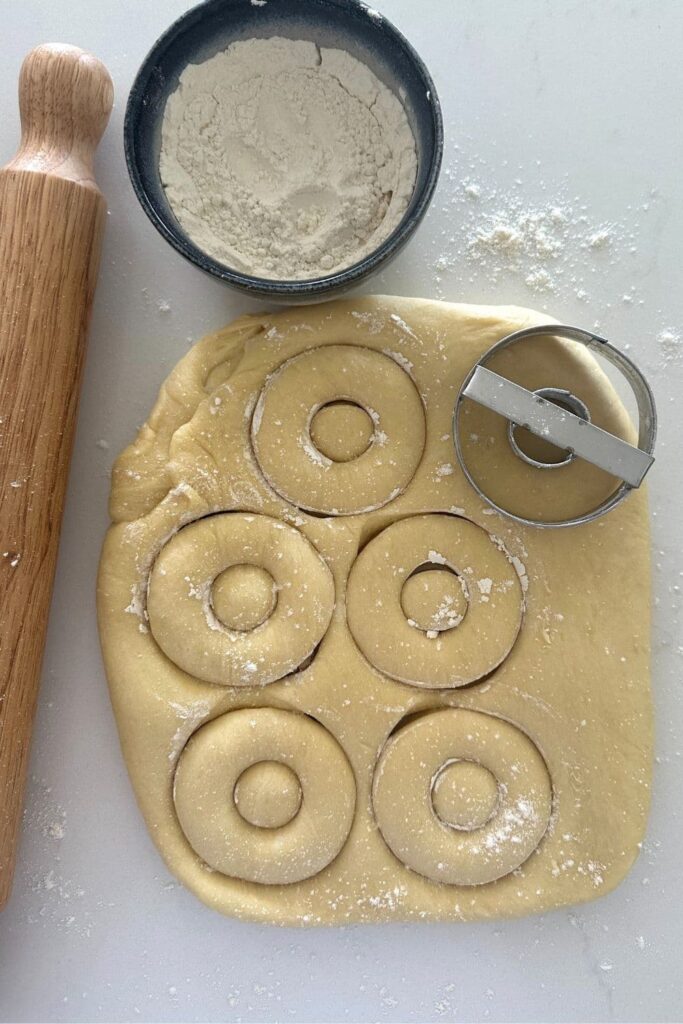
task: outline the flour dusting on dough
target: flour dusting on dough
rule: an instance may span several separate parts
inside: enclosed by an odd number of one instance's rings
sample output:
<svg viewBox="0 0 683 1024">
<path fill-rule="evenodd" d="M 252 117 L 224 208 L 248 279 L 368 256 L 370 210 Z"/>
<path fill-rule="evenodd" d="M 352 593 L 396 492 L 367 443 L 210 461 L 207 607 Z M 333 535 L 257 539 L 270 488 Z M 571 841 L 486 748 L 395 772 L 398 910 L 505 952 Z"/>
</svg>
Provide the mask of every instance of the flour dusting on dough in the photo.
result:
<svg viewBox="0 0 683 1024">
<path fill-rule="evenodd" d="M 458 381 L 496 338 L 546 318 L 530 311 L 442 305 L 412 300 L 366 298 L 244 319 L 200 343 L 175 370 L 148 424 L 114 470 L 112 508 L 116 524 L 109 533 L 100 575 L 98 612 L 108 679 L 129 770 L 151 834 L 177 877 L 222 913 L 295 926 L 395 920 L 466 920 L 523 914 L 592 898 L 613 888 L 637 853 L 647 806 L 649 771 L 647 638 L 637 627 L 647 617 L 645 515 L 639 494 L 593 531 L 560 534 L 513 524 L 482 504 L 458 470 L 449 430 Z M 198 794 L 212 759 L 200 757 L 179 826 L 178 760 L 186 760 L 212 722 L 227 724 L 243 707 L 249 710 L 248 756 L 287 763 L 306 786 L 314 748 L 280 728 L 264 745 L 263 714 L 284 709 L 332 740 L 336 760 L 315 765 L 324 811 L 290 852 L 310 875 L 293 888 L 281 881 L 248 883 L 222 858 L 234 824 L 215 833 L 216 847 L 202 846 L 209 831 Z M 321 466 L 300 446 L 310 410 L 329 400 L 330 391 L 371 411 L 373 439 L 359 465 Z M 212 608 L 212 585 L 228 564 L 255 564 L 277 581 L 276 609 L 249 630 L 226 630 Z M 443 790 L 442 828 L 429 801 L 429 782 L 444 769 L 442 749 L 491 773 L 496 784 L 490 820 L 470 833 L 456 826 L 482 779 Z M 488 426 L 472 425 L 474 455 L 494 465 L 503 452 Z M 349 814 L 329 860 L 310 867 L 336 822 L 340 795 Z M 269 856 L 263 845 L 248 855 L 246 834 L 232 850 L 248 872 L 261 872 Z M 596 227 L 585 235 L 589 259 L 607 257 L 619 244 Z M 532 504 L 538 495 L 501 465 L 497 478 L 518 501 Z M 217 752 L 220 779 L 241 769 L 232 736 Z M 590 358 L 575 371 L 599 404 L 604 383 L 592 378 Z M 213 595 L 218 610 L 232 625 L 229 583 L 225 578 Z M 257 621 L 262 606 L 257 585 L 237 605 Z M 216 789 L 220 822 L 231 807 L 229 781 Z M 425 574 L 404 608 L 401 589 L 418 567 Z M 389 760 L 403 742 L 410 744 L 402 768 Z M 360 857 L 354 842 L 370 830 L 375 838 Z M 604 416 L 622 415 L 605 389 Z M 55 870 L 40 892 L 55 893 L 61 884 Z M 484 204 L 486 190 L 473 187 L 467 203 Z M 290 855 L 279 857 L 274 870 L 289 870 Z M 464 599 L 443 569 L 456 571 Z M 277 786 L 260 795 L 278 804 Z M 484 528 L 495 515 L 497 538 Z M 296 430 L 287 418 L 300 409 Z M 333 473 L 341 482 L 330 498 Z M 590 559 L 581 546 L 592 537 Z M 594 700 L 598 673 L 602 700 Z"/>
</svg>

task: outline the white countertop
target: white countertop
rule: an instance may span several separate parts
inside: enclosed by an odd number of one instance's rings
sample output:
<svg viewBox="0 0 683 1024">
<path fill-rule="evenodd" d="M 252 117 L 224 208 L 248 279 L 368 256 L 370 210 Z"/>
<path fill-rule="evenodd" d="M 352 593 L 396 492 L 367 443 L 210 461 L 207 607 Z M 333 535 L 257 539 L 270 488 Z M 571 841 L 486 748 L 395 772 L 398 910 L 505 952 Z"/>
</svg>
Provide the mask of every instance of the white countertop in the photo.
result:
<svg viewBox="0 0 683 1024">
<path fill-rule="evenodd" d="M 23 0 L 3 7 L 5 57 L 0 65 L 0 164 L 10 158 L 17 140 L 16 79 L 22 55 L 39 41 L 60 40 L 92 49 L 111 69 L 116 89 L 116 108 L 99 152 L 98 179 L 111 207 L 90 341 L 30 770 L 26 819 L 13 898 L 0 917 L 0 1020 L 5 1021 L 454 1021 L 478 1019 L 521 1021 L 673 1021 L 683 1013 L 682 815 L 683 639 L 681 628 L 683 455 L 681 439 L 683 375 L 683 287 L 683 137 L 681 133 L 683 6 L 675 0 L 377 0 L 377 4 L 408 36 L 431 68 L 443 106 L 447 145 L 441 184 L 432 209 L 414 242 L 367 290 L 541 307 L 566 322 L 595 327 L 638 359 L 654 386 L 662 419 L 657 462 L 651 478 L 656 596 L 653 671 L 658 753 L 648 842 L 633 872 L 617 891 L 593 905 L 515 921 L 469 925 L 399 925 L 338 930 L 283 931 L 222 918 L 204 907 L 168 875 L 141 821 L 122 761 L 99 654 L 94 609 L 95 572 L 107 518 L 108 473 L 111 461 L 149 412 L 160 383 L 192 341 L 254 305 L 193 269 L 160 238 L 139 208 L 127 179 L 122 152 L 122 113 L 134 73 L 154 38 L 189 4 L 180 0 Z M 506 249 L 499 231 L 487 248 L 472 238 L 497 226 L 517 232 Z"/>
</svg>

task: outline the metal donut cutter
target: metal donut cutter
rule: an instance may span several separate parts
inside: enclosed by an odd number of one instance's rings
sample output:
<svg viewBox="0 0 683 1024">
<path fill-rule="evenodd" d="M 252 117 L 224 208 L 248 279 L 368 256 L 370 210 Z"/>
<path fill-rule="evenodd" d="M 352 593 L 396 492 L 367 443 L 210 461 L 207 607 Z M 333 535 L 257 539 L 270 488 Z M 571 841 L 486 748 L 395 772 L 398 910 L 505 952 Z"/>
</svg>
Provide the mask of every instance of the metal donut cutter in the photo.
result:
<svg viewBox="0 0 683 1024">
<path fill-rule="evenodd" d="M 653 463 L 657 421 L 653 394 L 644 376 L 634 363 L 606 340 L 581 328 L 565 325 L 549 324 L 521 330 L 507 336 L 490 348 L 467 375 L 456 400 L 453 418 L 453 434 L 458 461 L 468 481 L 487 504 L 502 514 L 522 524 L 550 528 L 578 525 L 592 521 L 609 511 L 622 501 L 632 489 L 639 487 Z M 459 427 L 464 399 L 469 399 L 508 419 L 508 439 L 513 450 L 519 458 L 540 470 L 551 470 L 568 464 L 576 458 L 584 459 L 622 481 L 615 491 L 596 507 L 574 518 L 552 521 L 525 518 L 500 506 L 484 493 L 468 468 L 462 448 Z M 632 390 L 638 409 L 638 447 L 592 424 L 588 406 L 569 391 L 554 386 L 531 391 L 488 369 L 486 364 L 500 351 L 529 338 L 544 336 L 548 338 L 564 338 L 581 344 L 602 356 L 620 371 Z M 565 451 L 565 456 L 558 461 L 542 462 L 525 453 L 518 444 L 516 434 L 517 428 L 522 428 Z"/>
</svg>

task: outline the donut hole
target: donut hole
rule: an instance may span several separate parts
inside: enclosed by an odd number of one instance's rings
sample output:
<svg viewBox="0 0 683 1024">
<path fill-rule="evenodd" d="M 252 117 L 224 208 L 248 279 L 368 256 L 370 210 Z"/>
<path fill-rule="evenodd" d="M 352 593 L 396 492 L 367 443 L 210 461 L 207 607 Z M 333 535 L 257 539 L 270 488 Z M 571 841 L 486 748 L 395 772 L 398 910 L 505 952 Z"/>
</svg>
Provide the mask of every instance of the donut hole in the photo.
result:
<svg viewBox="0 0 683 1024">
<path fill-rule="evenodd" d="M 217 619 L 228 629 L 240 632 L 249 632 L 264 622 L 273 614 L 277 601 L 277 588 L 274 580 L 268 571 L 259 566 L 251 564 L 238 564 L 229 567 L 217 576 L 212 585 L 210 600 L 212 609 Z"/>
<path fill-rule="evenodd" d="M 324 456 L 333 462 L 340 463 L 349 462 L 361 456 L 370 446 L 374 438 L 375 428 L 372 418 L 364 408 L 356 403 L 348 400 L 336 400 L 323 405 L 313 415 L 310 426 L 310 435 L 315 448 Z"/>
<path fill-rule="evenodd" d="M 545 440 L 525 427 L 510 422 L 508 429 L 508 437 L 512 448 L 516 455 L 537 468 L 557 468 L 569 464 L 575 457 L 571 450 L 561 448 Z M 542 388 L 533 393 L 563 410 L 589 422 L 591 418 L 587 407 L 579 398 L 564 389 L 552 388 Z"/>
<path fill-rule="evenodd" d="M 495 814 L 499 800 L 499 787 L 494 775 L 481 764 L 470 760 L 453 760 L 448 762 L 441 768 L 432 781 L 431 792 L 432 805 L 437 818 L 447 827 L 464 831 L 473 831 L 485 825 Z"/>
<path fill-rule="evenodd" d="M 401 591 L 401 608 L 408 622 L 429 635 L 456 628 L 467 614 L 469 598 L 467 586 L 464 578 L 448 565 L 430 562 L 419 565 L 407 578 Z"/>
<path fill-rule="evenodd" d="M 234 802 L 241 817 L 250 824 L 259 828 L 270 829 L 281 828 L 293 819 L 298 812 L 302 801 L 302 792 L 299 780 L 295 772 L 285 764 L 275 761 L 262 761 L 249 766 L 239 777 L 235 785 L 233 795 Z"/>
</svg>

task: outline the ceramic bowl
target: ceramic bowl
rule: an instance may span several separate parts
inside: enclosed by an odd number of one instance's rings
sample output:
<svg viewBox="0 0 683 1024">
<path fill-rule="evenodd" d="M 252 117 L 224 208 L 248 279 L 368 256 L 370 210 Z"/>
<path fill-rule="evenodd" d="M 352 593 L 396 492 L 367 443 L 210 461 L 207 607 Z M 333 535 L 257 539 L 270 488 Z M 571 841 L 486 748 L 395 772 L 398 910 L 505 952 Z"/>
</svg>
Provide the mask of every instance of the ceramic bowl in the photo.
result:
<svg viewBox="0 0 683 1024">
<path fill-rule="evenodd" d="M 250 295 L 286 303 L 308 302 L 331 297 L 350 288 L 385 266 L 403 248 L 426 213 L 437 182 L 443 151 L 442 117 L 434 84 L 423 62 L 402 34 L 381 14 L 357 0 L 209 0 L 185 13 L 156 41 L 137 74 L 129 96 L 124 125 L 125 155 L 133 187 L 146 214 L 165 239 L 197 267 Z M 175 90 L 185 66 L 206 60 L 236 40 L 277 36 L 314 41 L 318 46 L 344 49 L 365 64 L 402 102 L 415 139 L 417 154 L 417 176 L 411 200 L 399 224 L 376 250 L 349 267 L 307 280 L 279 280 L 250 275 L 216 260 L 197 246 L 179 224 L 167 199 L 159 174 L 162 117 L 169 94 Z"/>
</svg>

